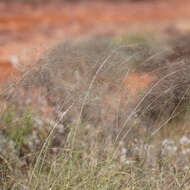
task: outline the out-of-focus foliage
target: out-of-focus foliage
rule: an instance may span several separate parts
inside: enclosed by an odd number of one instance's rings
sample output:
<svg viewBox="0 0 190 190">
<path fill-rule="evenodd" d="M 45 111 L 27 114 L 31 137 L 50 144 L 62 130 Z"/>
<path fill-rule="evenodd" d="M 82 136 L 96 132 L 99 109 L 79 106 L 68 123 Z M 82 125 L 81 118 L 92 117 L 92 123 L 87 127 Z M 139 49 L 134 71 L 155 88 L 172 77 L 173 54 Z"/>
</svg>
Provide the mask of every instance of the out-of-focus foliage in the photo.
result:
<svg viewBox="0 0 190 190">
<path fill-rule="evenodd" d="M 86 0 L 0 0 L 0 2 L 11 3 L 40 3 L 55 2 L 73 2 L 71 3 L 76 2 L 82 2 L 80 1 L 89 2 Z M 95 1 L 99 2 L 97 1 L 102 1 L 114 3 L 121 2 L 143 2 L 148 1 L 148 2 L 163 1 L 161 0 L 95 0 Z M 94 2 L 94 0 L 91 1 Z"/>
</svg>

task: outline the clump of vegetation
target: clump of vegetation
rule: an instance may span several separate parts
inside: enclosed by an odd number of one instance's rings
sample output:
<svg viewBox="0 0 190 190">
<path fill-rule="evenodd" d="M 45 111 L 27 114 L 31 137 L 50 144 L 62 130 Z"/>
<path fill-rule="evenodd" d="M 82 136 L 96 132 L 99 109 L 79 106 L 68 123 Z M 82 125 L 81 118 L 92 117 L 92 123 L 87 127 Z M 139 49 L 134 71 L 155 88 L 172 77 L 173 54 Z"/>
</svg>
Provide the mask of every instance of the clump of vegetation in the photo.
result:
<svg viewBox="0 0 190 190">
<path fill-rule="evenodd" d="M 160 62 L 159 64 L 154 62 L 154 61 L 145 65 L 145 70 L 148 66 L 149 72 L 153 73 L 157 78 L 151 88 L 147 90 L 145 97 L 140 107 L 141 111 L 140 110 L 141 115 L 149 124 L 151 119 L 155 123 L 164 120 L 168 120 L 168 122 L 177 117 L 185 114 L 185 113 L 189 111 L 190 90 L 189 92 L 190 78 L 189 73 L 190 69 L 189 54 L 190 50 L 189 41 L 187 35 L 181 35 L 174 40 L 174 39 L 169 43 L 172 48 L 171 53 L 166 57 L 164 61 Z M 148 65 L 152 64 L 152 68 Z"/>
<path fill-rule="evenodd" d="M 183 114 L 183 125 L 176 119 L 176 113 L 181 113 L 188 108 L 189 97 L 188 92 L 188 53 L 178 57 L 180 51 L 173 40 L 167 44 L 148 40 L 143 36 L 130 37 L 108 39 L 94 39 L 75 42 L 65 42 L 58 45 L 43 55 L 36 65 L 26 74 L 18 84 L 10 87 L 2 97 L 2 101 L 11 105 L 1 117 L 1 123 L 2 129 L 0 145 L 0 187 L 6 189 L 128 189 L 188 189 L 190 185 L 189 152 L 190 144 L 187 115 Z M 146 90 L 131 100 L 128 89 L 125 85 L 125 79 L 130 73 L 134 72 L 138 73 L 145 72 L 156 76 L 154 80 Z M 165 128 L 157 124 L 163 123 L 171 128 Z M 168 123 L 166 119 L 170 119 L 172 115 L 173 122 Z M 169 48 L 169 51 L 163 51 L 163 46 Z M 47 107 L 52 109 L 50 113 L 46 112 Z M 182 45 L 182 49 L 186 46 Z"/>
<path fill-rule="evenodd" d="M 24 146 L 27 136 L 27 135 L 31 133 L 33 129 L 33 125 L 31 115 L 31 113 L 26 111 L 24 114 L 23 118 L 18 121 L 22 123 L 14 122 L 13 124 L 13 118 L 12 114 L 10 110 L 8 110 L 5 116 L 5 123 L 10 127 L 6 130 L 7 134 L 7 135 L 10 139 L 10 140 L 14 141 L 15 145 L 18 148 L 22 148 L 20 147 Z"/>
</svg>

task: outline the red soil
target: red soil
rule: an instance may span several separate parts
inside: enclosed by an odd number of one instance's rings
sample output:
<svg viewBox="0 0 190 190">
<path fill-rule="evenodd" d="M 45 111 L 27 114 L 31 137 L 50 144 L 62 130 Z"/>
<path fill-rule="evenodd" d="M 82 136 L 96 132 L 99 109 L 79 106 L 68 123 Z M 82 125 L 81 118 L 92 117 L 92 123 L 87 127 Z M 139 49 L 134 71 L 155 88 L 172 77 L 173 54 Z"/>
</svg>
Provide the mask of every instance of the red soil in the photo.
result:
<svg viewBox="0 0 190 190">
<path fill-rule="evenodd" d="M 0 64 L 0 82 L 2 83 L 8 79 L 9 78 L 17 76 L 20 76 L 20 72 L 13 66 L 11 62 L 7 61 L 1 61 Z"/>
<path fill-rule="evenodd" d="M 125 83 L 124 85 L 126 86 L 128 91 L 129 91 L 130 95 L 133 96 L 138 95 L 136 94 L 144 90 L 155 78 L 155 76 L 152 76 L 144 73 L 142 74 L 137 74 L 133 73 L 135 74 L 130 74 L 126 79 L 124 83 Z"/>
</svg>

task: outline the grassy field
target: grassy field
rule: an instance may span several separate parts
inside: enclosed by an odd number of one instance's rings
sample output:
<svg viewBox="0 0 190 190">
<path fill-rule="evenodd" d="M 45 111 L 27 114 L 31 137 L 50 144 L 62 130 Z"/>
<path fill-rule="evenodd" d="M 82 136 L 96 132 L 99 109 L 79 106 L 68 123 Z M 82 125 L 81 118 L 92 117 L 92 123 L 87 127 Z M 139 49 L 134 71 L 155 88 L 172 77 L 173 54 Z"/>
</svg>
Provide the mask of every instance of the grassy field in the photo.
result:
<svg viewBox="0 0 190 190">
<path fill-rule="evenodd" d="M 190 140 L 189 117 L 189 103 L 190 97 L 189 86 L 190 82 L 189 69 L 190 46 L 188 40 L 188 35 L 179 35 L 166 39 L 157 38 L 152 34 L 138 34 L 109 38 L 87 39 L 79 41 L 61 43 L 44 54 L 33 67 L 25 70 L 21 80 L 7 84 L 1 91 L 0 140 L 0 189 L 6 190 L 10 189 L 21 190 L 75 190 L 156 190 L 190 190 Z M 133 75 L 138 76 L 153 76 L 149 85 L 132 94 L 126 80 Z M 135 81 L 129 81 L 135 89 Z"/>
</svg>

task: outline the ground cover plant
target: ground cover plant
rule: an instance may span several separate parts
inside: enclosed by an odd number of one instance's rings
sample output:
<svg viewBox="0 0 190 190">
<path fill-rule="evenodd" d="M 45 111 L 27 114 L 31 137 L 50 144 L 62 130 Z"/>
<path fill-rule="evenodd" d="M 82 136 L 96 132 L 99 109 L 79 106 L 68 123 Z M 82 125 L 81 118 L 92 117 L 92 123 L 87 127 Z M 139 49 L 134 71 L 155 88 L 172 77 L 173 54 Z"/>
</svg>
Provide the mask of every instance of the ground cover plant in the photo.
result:
<svg viewBox="0 0 190 190">
<path fill-rule="evenodd" d="M 1 116 L 0 120 L 1 126 L 0 137 L 0 189 L 61 189 L 97 189 L 101 190 L 130 189 L 190 189 L 190 159 L 189 102 L 189 54 L 190 48 L 188 41 L 188 35 L 180 35 L 166 42 L 154 37 L 150 38 L 150 34 L 135 34 L 131 35 L 110 38 L 86 39 L 78 41 L 63 42 L 52 48 L 41 57 L 36 64 L 25 71 L 22 79 L 7 85 L 1 94 Z M 129 82 L 134 89 L 136 77 L 142 75 L 146 80 L 146 75 L 151 79 L 147 86 L 131 95 Z M 132 82 L 128 80 L 131 75 L 135 77 L 131 77 Z"/>
</svg>

